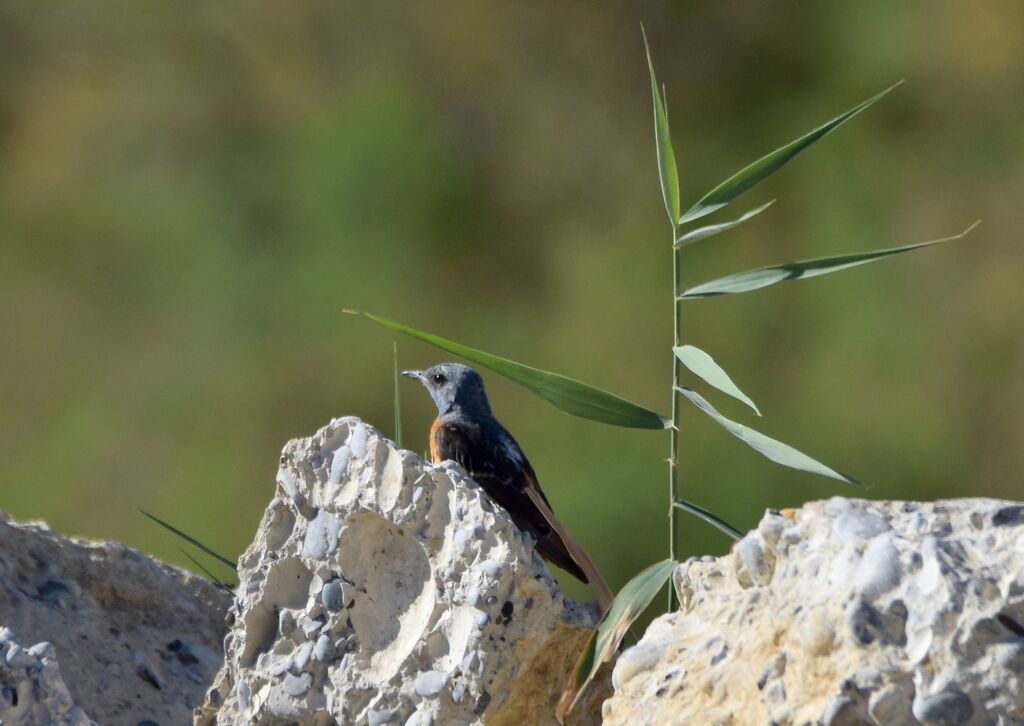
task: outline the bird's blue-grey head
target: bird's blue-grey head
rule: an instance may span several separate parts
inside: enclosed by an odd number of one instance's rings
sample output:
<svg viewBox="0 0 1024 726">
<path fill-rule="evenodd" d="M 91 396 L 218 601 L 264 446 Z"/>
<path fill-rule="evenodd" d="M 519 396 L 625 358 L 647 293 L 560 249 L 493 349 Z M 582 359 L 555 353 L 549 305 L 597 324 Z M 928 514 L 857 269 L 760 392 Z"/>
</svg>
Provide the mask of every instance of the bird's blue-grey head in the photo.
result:
<svg viewBox="0 0 1024 726">
<path fill-rule="evenodd" d="M 404 371 L 401 375 L 419 380 L 427 390 L 437 407 L 440 415 L 457 411 L 469 414 L 490 416 L 491 412 L 481 376 L 473 369 L 459 363 L 443 363 L 422 371 Z"/>
</svg>

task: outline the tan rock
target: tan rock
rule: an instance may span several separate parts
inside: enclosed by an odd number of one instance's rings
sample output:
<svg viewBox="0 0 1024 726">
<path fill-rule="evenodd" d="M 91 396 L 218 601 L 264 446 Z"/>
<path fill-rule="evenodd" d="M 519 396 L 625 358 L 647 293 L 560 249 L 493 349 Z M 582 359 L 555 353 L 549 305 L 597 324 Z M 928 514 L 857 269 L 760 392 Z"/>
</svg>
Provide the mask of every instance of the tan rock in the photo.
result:
<svg viewBox="0 0 1024 726">
<path fill-rule="evenodd" d="M 40 523 L 20 524 L 0 515 L 0 723 L 22 726 L 62 723 L 135 724 L 148 721 L 163 724 L 188 723 L 207 686 L 222 664 L 222 641 L 229 597 L 208 582 L 114 542 L 93 542 L 59 536 Z"/>
<path fill-rule="evenodd" d="M 969 498 L 931 503 L 873 502 L 838 498 L 806 505 L 788 517 L 771 513 L 725 557 L 686 561 L 673 577 L 682 610 L 656 620 L 638 644 L 621 655 L 613 673 L 614 694 L 602 708 L 606 724 L 790 724 L 967 725 L 1024 723 L 1024 504 Z"/>
</svg>

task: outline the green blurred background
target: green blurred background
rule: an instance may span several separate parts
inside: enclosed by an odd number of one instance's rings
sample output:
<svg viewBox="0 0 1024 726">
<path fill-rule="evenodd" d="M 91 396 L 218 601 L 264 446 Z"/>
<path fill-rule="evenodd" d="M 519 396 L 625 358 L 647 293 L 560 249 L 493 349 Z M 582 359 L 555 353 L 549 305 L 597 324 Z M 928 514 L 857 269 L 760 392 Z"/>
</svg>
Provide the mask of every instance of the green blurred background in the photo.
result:
<svg viewBox="0 0 1024 726">
<path fill-rule="evenodd" d="M 985 223 L 966 240 L 824 279 L 686 306 L 685 338 L 715 355 L 767 415 L 756 423 L 732 400 L 711 396 L 721 410 L 868 482 L 875 498 L 1020 497 L 1024 442 L 1024 252 L 1018 230 L 1024 213 L 1024 13 L 1017 2 L 699 3 L 384 3 L 26 2 L 0 3 L 0 508 L 21 519 L 43 518 L 61 532 L 116 539 L 187 566 L 174 539 L 138 515 L 139 506 L 164 516 L 231 555 L 244 549 L 272 492 L 279 451 L 288 439 L 310 434 L 334 416 L 357 415 L 392 433 L 391 333 L 340 313 L 342 305 L 370 310 L 490 351 L 571 375 L 667 413 L 671 314 L 669 234 L 658 190 L 649 94 L 639 27 L 644 20 L 669 101 L 685 206 L 744 164 L 904 77 L 906 85 L 714 219 L 778 198 L 771 210 L 733 232 L 687 249 L 684 277 L 689 284 L 763 264 L 920 241 L 958 232 L 979 217 Z M 501 378 L 486 376 L 495 410 L 530 456 L 556 509 L 616 585 L 666 552 L 666 434 L 612 428 L 566 416 Z M 683 410 L 683 494 L 746 529 L 764 510 L 861 490 L 775 467 L 689 408 Z M 433 407 L 414 383 L 402 381 L 405 445 L 422 452 Z M 686 518 L 685 554 L 721 554 L 729 542 L 703 523 Z M 447 357 L 412 340 L 398 340 L 402 367 L 426 367 Z"/>
</svg>

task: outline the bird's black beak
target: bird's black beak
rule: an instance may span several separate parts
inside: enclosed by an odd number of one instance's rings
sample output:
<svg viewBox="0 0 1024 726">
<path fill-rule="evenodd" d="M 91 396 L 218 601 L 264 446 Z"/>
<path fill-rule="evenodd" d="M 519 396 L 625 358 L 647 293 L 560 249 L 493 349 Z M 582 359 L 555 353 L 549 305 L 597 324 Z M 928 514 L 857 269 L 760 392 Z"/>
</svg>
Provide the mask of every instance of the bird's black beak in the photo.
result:
<svg viewBox="0 0 1024 726">
<path fill-rule="evenodd" d="M 419 380 L 422 382 L 423 380 L 423 373 L 420 371 L 410 370 L 406 370 L 401 373 L 402 376 Z"/>
</svg>

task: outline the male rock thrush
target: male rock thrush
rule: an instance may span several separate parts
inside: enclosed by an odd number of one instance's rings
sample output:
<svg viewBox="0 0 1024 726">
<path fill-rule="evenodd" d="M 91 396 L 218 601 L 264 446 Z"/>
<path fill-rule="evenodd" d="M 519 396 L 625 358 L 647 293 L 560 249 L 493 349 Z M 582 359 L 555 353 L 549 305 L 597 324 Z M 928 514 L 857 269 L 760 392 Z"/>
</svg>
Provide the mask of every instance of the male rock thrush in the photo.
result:
<svg viewBox="0 0 1024 726">
<path fill-rule="evenodd" d="M 430 455 L 434 465 L 449 459 L 459 463 L 490 497 L 508 512 L 518 527 L 534 535 L 540 555 L 592 587 L 602 611 L 606 612 L 612 600 L 612 592 L 586 553 L 570 536 L 556 517 L 539 485 L 532 467 L 515 440 L 493 416 L 480 375 L 469 367 L 455 363 L 443 363 L 423 371 L 403 371 L 404 376 L 417 379 L 424 385 L 437 407 L 438 415 L 430 430 Z"/>
</svg>

